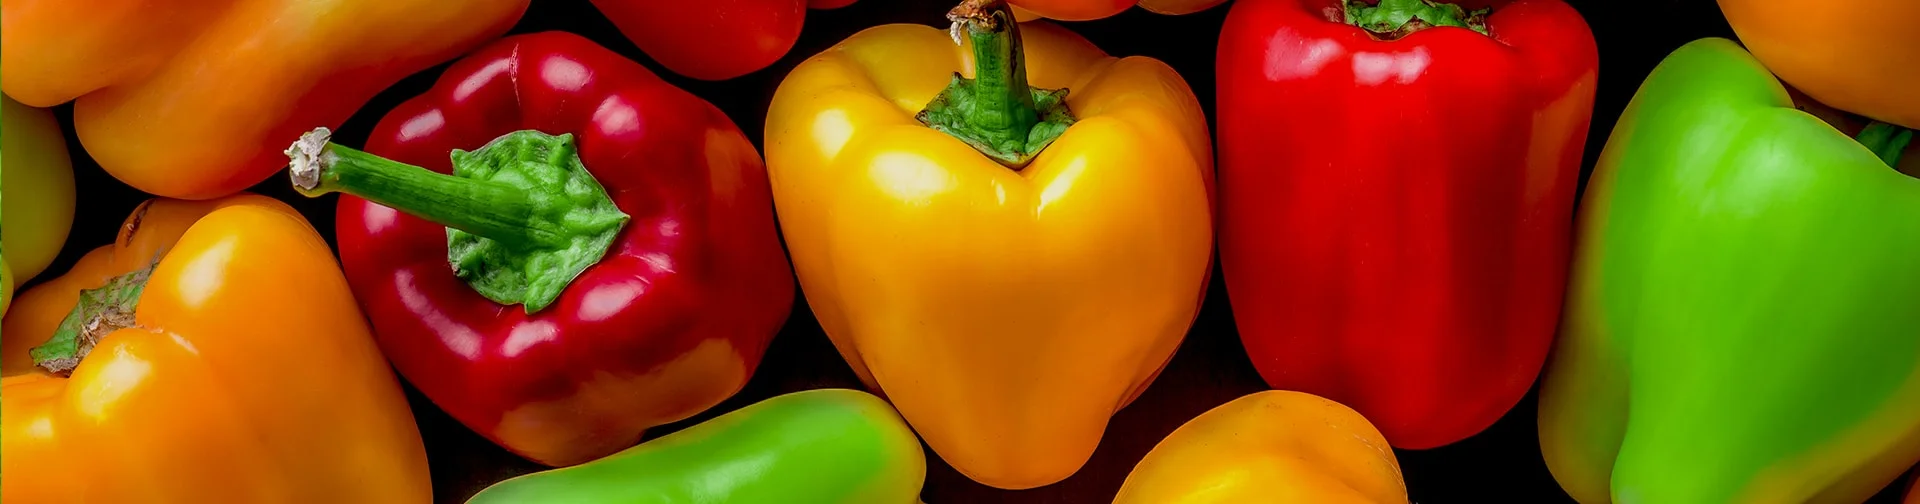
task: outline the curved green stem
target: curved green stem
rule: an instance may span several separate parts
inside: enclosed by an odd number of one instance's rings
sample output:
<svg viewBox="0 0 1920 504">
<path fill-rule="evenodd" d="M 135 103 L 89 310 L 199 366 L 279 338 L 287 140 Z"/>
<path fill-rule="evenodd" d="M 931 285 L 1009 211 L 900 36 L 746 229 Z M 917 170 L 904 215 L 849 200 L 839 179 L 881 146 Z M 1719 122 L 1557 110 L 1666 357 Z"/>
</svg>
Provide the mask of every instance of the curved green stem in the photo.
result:
<svg viewBox="0 0 1920 504">
<path fill-rule="evenodd" d="M 1346 23 L 1365 29 L 1379 37 L 1390 40 L 1397 39 L 1427 28 L 1444 26 L 1466 28 L 1485 35 L 1489 33 L 1485 20 L 1492 10 L 1488 8 L 1472 11 L 1468 11 L 1456 4 L 1430 0 L 1378 0 L 1377 4 L 1370 5 L 1360 0 L 1346 0 L 1345 9 Z"/>
<path fill-rule="evenodd" d="M 290 171 L 296 190 L 310 198 L 336 193 L 351 194 L 432 222 L 516 247 L 529 247 L 562 243 L 561 232 L 541 226 L 529 191 L 504 183 L 471 179 L 438 173 L 330 142 L 330 132 L 322 128 L 304 135 L 288 153 L 292 160 Z"/>
<path fill-rule="evenodd" d="M 1022 168 L 1075 122 L 1065 102 L 1067 90 L 1035 89 L 1028 83 L 1022 40 L 1011 10 L 1004 0 L 966 0 L 948 13 L 955 44 L 971 41 L 975 67 L 974 78 L 968 79 L 956 73 L 947 89 L 935 97 L 915 118 L 923 124 L 956 137 L 1004 165 L 1014 169 Z"/>
<path fill-rule="evenodd" d="M 1876 121 L 1869 124 L 1855 139 L 1890 166 L 1897 167 L 1904 151 L 1915 136 L 1915 131 L 1891 124 Z"/>
<path fill-rule="evenodd" d="M 629 217 L 620 210 L 580 161 L 571 135 L 554 136 L 531 130 L 509 133 L 475 151 L 452 151 L 453 175 L 446 175 L 332 143 L 328 129 L 320 128 L 306 134 L 288 150 L 291 177 L 297 190 L 310 198 L 336 192 L 355 195 L 447 227 L 448 258 L 456 273 L 483 296 L 503 304 L 523 304 L 530 314 L 550 304 L 575 277 L 602 258 Z"/>
</svg>

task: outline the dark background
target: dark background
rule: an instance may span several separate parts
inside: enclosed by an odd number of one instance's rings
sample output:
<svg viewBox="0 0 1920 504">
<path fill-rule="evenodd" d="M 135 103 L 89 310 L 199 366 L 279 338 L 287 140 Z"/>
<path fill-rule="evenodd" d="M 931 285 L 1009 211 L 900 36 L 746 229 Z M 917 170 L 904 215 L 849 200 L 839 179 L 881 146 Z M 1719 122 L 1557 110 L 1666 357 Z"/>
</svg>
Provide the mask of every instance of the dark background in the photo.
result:
<svg viewBox="0 0 1920 504">
<path fill-rule="evenodd" d="M 1109 503 L 1131 468 L 1153 445 L 1188 419 L 1229 400 L 1266 388 L 1241 349 L 1220 275 L 1216 272 L 1205 304 L 1179 352 L 1159 379 L 1132 405 L 1116 415 L 1096 453 L 1083 469 L 1063 482 L 1033 490 L 1001 491 L 969 481 L 929 451 L 925 499 L 932 504 L 991 502 L 1048 503 Z M 798 63 L 866 27 L 888 23 L 945 24 L 943 14 L 955 0 L 861 0 L 847 9 L 809 12 L 803 36 L 787 56 L 768 69 L 724 82 L 694 81 L 663 71 L 629 42 L 585 0 L 536 0 L 514 33 L 560 30 L 576 32 L 650 67 L 671 82 L 718 105 L 760 147 L 765 112 L 781 79 Z M 1422 503 L 1498 501 L 1513 502 L 1570 502 L 1544 466 L 1535 433 L 1536 399 L 1532 393 L 1491 429 L 1462 442 L 1435 450 L 1397 452 L 1412 499 Z M 1618 117 L 1642 79 L 1668 52 L 1693 39 L 1733 35 L 1712 0 L 1567 0 L 1585 16 L 1600 46 L 1600 84 L 1583 169 L 1583 180 Z M 1150 56 L 1164 61 L 1184 75 L 1213 119 L 1215 42 L 1230 4 L 1192 15 L 1167 17 L 1136 9 L 1108 19 L 1064 24 L 1112 54 Z M 801 298 L 751 381 L 741 393 L 699 417 L 650 431 L 652 438 L 781 393 L 823 387 L 860 388 L 859 382 L 831 346 Z M 408 392 L 428 450 L 438 502 L 459 502 L 488 484 L 541 468 L 503 451 L 456 423 L 409 387 Z M 74 159 L 79 188 L 76 226 L 58 261 L 41 278 L 56 276 L 93 247 L 112 242 L 119 223 L 145 196 L 108 176 L 85 153 L 72 132 L 71 105 L 57 107 Z M 408 78 L 379 95 L 336 132 L 336 141 L 360 147 L 376 122 L 395 105 L 428 89 L 445 65 Z M 309 200 L 295 195 L 282 178 L 274 177 L 254 189 L 291 203 L 324 232 L 333 226 L 332 198 Z M 1894 503 L 1897 497 L 1891 487 L 1872 502 Z"/>
</svg>

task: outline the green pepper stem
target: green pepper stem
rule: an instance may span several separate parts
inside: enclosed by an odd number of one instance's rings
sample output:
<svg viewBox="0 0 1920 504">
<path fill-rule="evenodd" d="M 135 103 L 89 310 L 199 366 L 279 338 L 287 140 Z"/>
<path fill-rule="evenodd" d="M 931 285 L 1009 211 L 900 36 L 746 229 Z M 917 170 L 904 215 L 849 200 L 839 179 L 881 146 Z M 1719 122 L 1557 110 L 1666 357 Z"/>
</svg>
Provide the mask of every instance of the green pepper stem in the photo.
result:
<svg viewBox="0 0 1920 504">
<path fill-rule="evenodd" d="M 295 188 L 309 198 L 337 192 L 354 195 L 444 226 L 464 231 L 516 248 L 560 245 L 568 241 L 562 233 L 537 224 L 538 207 L 528 191 L 508 184 L 446 175 L 330 142 L 330 130 L 318 128 L 305 134 L 286 151 L 291 160 L 289 171 Z"/>
<path fill-rule="evenodd" d="M 1362 28 L 1379 37 L 1389 40 L 1397 39 L 1431 27 L 1453 27 L 1466 28 L 1485 35 L 1489 33 L 1485 20 L 1492 11 L 1491 7 L 1469 12 L 1455 3 L 1446 3 L 1436 0 L 1378 0 L 1377 4 L 1370 5 L 1360 0 L 1346 0 L 1344 7 L 1347 24 Z"/>
<path fill-rule="evenodd" d="M 948 13 L 951 34 L 956 45 L 971 41 L 974 60 L 974 78 L 968 79 L 956 73 L 949 86 L 928 103 L 915 117 L 921 123 L 959 139 L 1005 166 L 1017 170 L 1029 163 L 1039 152 L 1065 132 L 1074 120 L 1065 103 L 1067 90 L 1036 89 L 1030 85 L 1025 65 L 1024 50 L 1018 24 L 1005 0 L 965 0 Z"/>
<path fill-rule="evenodd" d="M 1891 167 L 1898 167 L 1900 159 L 1904 151 L 1914 138 L 1915 134 L 1913 130 L 1887 123 L 1875 121 L 1867 126 L 1855 139 Z"/>
<path fill-rule="evenodd" d="M 1027 78 L 1022 37 L 1010 8 L 1004 0 L 966 0 L 949 12 L 948 17 L 952 24 L 950 30 L 959 44 L 962 32 L 971 41 L 974 60 L 974 104 L 967 119 L 977 129 L 1000 131 L 1010 135 L 1023 137 L 1040 121 Z"/>
<path fill-rule="evenodd" d="M 448 260 L 455 274 L 482 296 L 502 304 L 522 304 L 530 315 L 553 303 L 573 280 L 604 257 L 629 219 L 581 161 L 572 134 L 551 135 L 535 130 L 514 131 L 501 136 L 475 151 L 454 150 L 449 153 L 454 175 L 445 175 L 331 143 L 329 131 L 322 127 L 306 134 L 286 151 L 294 186 L 309 198 L 335 192 L 355 195 L 445 226 Z"/>
</svg>

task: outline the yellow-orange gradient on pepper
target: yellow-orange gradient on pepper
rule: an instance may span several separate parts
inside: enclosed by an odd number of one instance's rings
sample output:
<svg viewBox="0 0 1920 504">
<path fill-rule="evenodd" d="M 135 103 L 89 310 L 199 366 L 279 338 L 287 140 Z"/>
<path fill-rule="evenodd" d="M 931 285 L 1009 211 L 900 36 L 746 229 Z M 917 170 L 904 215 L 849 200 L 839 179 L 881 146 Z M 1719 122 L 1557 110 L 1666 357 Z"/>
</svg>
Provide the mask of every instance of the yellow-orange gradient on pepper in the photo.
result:
<svg viewBox="0 0 1920 504">
<path fill-rule="evenodd" d="M 803 63 L 785 79 L 775 96 L 766 129 L 768 165 L 780 220 L 805 296 L 840 352 L 869 386 L 884 393 L 938 454 L 970 478 L 1000 488 L 1028 488 L 1056 482 L 1075 472 L 1092 454 L 1111 415 L 1144 389 L 1177 348 L 1199 307 L 1211 256 L 1211 145 L 1199 103 L 1181 77 L 1161 61 L 1136 57 L 1115 59 L 1058 25 L 1022 23 L 1027 79 L 1034 88 L 1068 88 L 1066 102 L 1078 121 L 1017 172 L 953 136 L 920 124 L 914 117 L 961 72 L 972 76 L 973 55 L 941 28 L 893 24 L 866 30 Z"/>
<path fill-rule="evenodd" d="M 156 200 L 139 208 L 121 229 L 117 243 L 91 251 L 67 274 L 21 294 L 4 322 L 4 378 L 0 385 L 0 499 L 6 502 L 425 503 L 431 499 L 425 452 L 401 388 L 380 353 L 328 247 L 306 221 L 286 205 L 263 196 L 243 195 L 207 202 Z M 48 341 L 84 290 L 153 265 L 130 321 L 115 321 L 64 378 L 35 368 L 27 350 Z"/>
</svg>

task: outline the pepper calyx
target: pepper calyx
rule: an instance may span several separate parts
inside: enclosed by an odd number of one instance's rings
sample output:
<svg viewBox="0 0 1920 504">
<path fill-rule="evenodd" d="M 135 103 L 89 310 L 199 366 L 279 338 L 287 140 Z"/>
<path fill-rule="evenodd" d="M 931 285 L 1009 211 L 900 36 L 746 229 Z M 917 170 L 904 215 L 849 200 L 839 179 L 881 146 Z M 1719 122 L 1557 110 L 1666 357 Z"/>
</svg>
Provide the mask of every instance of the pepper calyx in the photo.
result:
<svg viewBox="0 0 1920 504">
<path fill-rule="evenodd" d="M 306 134 L 286 151 L 291 161 L 289 173 L 297 190 L 310 198 L 333 192 L 350 194 L 446 226 L 448 262 L 454 273 L 483 297 L 504 305 L 521 304 L 530 315 L 550 306 L 574 279 L 603 258 L 629 219 L 581 162 L 573 136 L 522 130 L 504 135 L 473 151 L 455 150 L 450 154 L 453 174 L 446 175 L 329 142 L 325 127 Z"/>
<path fill-rule="evenodd" d="M 1017 22 L 1005 0 L 966 0 L 949 12 L 950 33 L 958 45 L 971 41 L 975 67 L 974 77 L 970 79 L 956 73 L 947 88 L 933 98 L 914 118 L 922 124 L 957 138 L 1010 169 L 1020 170 L 1076 122 L 1065 101 L 1069 90 L 1035 88 L 1028 83 L 1022 42 Z"/>
<path fill-rule="evenodd" d="M 1486 22 L 1492 11 L 1491 7 L 1470 11 L 1456 4 L 1430 0 L 1379 0 L 1375 5 L 1358 0 L 1348 0 L 1343 4 L 1346 24 L 1357 26 L 1385 40 L 1395 40 L 1425 29 L 1436 27 L 1452 27 L 1467 28 L 1483 35 L 1490 35 Z"/>
<path fill-rule="evenodd" d="M 76 305 L 59 324 L 51 338 L 44 343 L 29 350 L 29 355 L 37 366 L 56 376 L 66 376 L 72 372 L 106 335 L 118 330 L 136 326 L 135 312 L 145 287 L 158 263 L 157 259 L 146 267 L 113 278 L 97 288 L 80 290 Z"/>
</svg>

